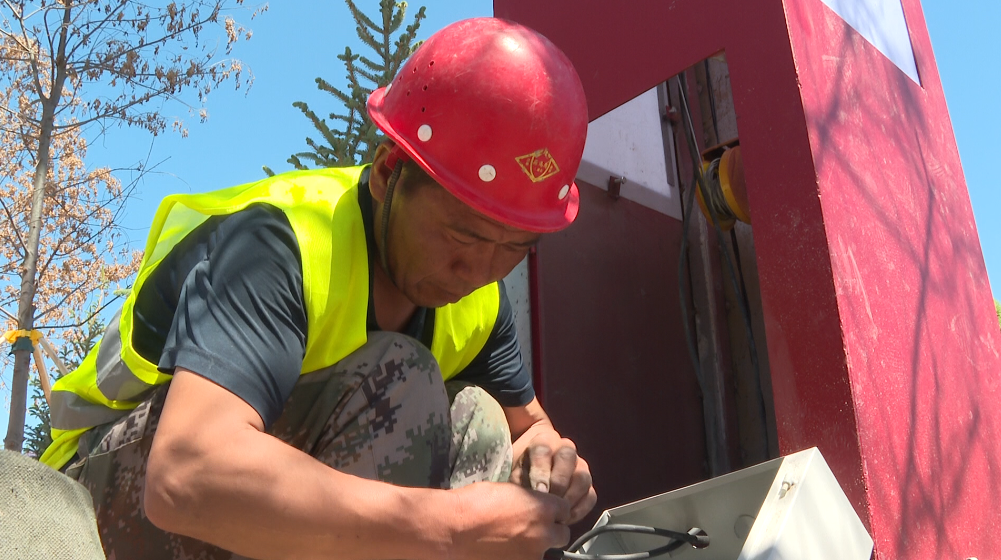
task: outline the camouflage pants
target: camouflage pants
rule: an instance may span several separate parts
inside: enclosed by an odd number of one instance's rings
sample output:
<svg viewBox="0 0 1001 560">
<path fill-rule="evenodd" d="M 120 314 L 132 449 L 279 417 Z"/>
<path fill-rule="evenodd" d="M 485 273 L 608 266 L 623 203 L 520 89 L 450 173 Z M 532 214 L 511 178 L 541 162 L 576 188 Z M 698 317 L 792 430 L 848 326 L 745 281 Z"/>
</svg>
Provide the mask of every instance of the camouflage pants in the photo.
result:
<svg viewBox="0 0 1001 560">
<path fill-rule="evenodd" d="M 371 333 L 370 342 L 331 368 L 301 376 L 280 417 L 268 433 L 339 471 L 404 486 L 450 488 L 482 481 L 507 481 L 511 470 L 510 434 L 503 411 L 498 403 L 478 387 L 455 382 L 443 383 L 437 364 L 428 350 L 413 339 L 390 333 Z M 87 456 L 68 467 L 67 474 L 79 480 L 90 492 L 94 500 L 101 537 L 109 560 L 152 559 L 220 559 L 243 558 L 201 541 L 159 530 L 146 519 L 142 505 L 147 459 L 167 391 L 163 385 L 131 413 L 114 423 L 91 430 L 81 442 L 81 451 L 89 449 Z"/>
</svg>

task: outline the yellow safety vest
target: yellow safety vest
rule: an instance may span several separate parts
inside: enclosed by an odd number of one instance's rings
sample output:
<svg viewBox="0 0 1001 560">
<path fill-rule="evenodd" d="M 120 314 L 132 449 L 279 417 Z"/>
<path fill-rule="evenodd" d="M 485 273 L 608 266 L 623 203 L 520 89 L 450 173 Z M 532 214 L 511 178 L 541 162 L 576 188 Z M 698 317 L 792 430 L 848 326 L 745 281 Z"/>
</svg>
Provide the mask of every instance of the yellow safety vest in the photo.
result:
<svg viewBox="0 0 1001 560">
<path fill-rule="evenodd" d="M 139 405 L 152 388 L 172 379 L 138 354 L 132 344 L 134 306 L 138 292 L 162 260 L 180 240 L 211 216 L 233 214 L 255 203 L 267 203 L 283 211 L 295 233 L 301 256 L 308 332 L 301 374 L 318 371 L 334 365 L 367 342 L 367 309 L 369 298 L 369 258 L 357 187 L 363 167 L 288 172 L 253 183 L 203 194 L 182 194 L 165 197 L 155 215 L 137 278 L 119 314 L 111 321 L 102 338 L 77 369 L 59 380 L 51 390 L 51 421 L 53 442 L 39 460 L 57 469 L 69 462 L 77 451 L 80 436 L 93 427 L 117 420 Z M 496 322 L 499 305 L 499 286 L 496 282 L 478 290 L 458 302 L 435 310 L 431 350 L 446 380 L 462 371 L 482 350 Z"/>
</svg>

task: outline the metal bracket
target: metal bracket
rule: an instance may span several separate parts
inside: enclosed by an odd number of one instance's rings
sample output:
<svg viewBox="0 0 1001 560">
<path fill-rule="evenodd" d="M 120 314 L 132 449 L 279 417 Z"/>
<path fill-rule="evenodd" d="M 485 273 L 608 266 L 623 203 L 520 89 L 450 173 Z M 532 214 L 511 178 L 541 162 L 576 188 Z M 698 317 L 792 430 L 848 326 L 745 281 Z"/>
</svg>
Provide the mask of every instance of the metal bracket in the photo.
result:
<svg viewBox="0 0 1001 560">
<path fill-rule="evenodd" d="M 621 177 L 610 176 L 608 181 L 607 190 L 608 196 L 614 200 L 617 200 L 620 196 L 621 187 L 627 182 L 627 178 L 620 176 Z"/>
</svg>

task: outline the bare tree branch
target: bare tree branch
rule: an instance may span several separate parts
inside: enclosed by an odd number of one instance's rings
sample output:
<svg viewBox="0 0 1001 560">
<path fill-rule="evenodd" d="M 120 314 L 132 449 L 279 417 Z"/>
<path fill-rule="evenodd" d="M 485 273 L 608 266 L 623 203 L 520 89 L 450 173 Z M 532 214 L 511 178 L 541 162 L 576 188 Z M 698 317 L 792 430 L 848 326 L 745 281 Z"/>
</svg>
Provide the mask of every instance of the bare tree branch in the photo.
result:
<svg viewBox="0 0 1001 560">
<path fill-rule="evenodd" d="M 19 245 L 22 250 L 25 250 L 25 243 L 23 237 L 22 237 L 18 228 L 14 227 L 16 223 L 5 200 L 0 197 L 0 205 L 2 205 L 7 218 L 11 225 L 13 231 L 16 236 Z"/>
<path fill-rule="evenodd" d="M 45 325 L 39 328 L 50 329 L 71 329 L 78 328 L 90 322 L 99 315 L 113 303 L 119 300 L 122 297 L 118 295 L 113 295 L 111 299 L 96 309 L 83 320 L 76 323 L 69 324 L 49 325 Z"/>
<path fill-rule="evenodd" d="M 193 112 L 209 92 L 225 82 L 250 85 L 252 77 L 238 60 L 223 59 L 207 37 L 211 32 L 224 39 L 226 53 L 244 34 L 243 28 L 219 19 L 224 5 L 242 0 L 173 0 L 167 9 L 154 8 L 139 0 L 57 0 L 31 6 L 17 0 L 0 0 L 0 233 L 0 302 L 17 302 L 17 328 L 30 329 L 40 320 L 78 342 L 71 334 L 101 313 L 117 296 L 104 303 L 104 292 L 127 280 L 139 265 L 139 253 L 121 245 L 127 231 L 121 224 L 122 212 L 144 175 L 157 167 L 148 160 L 126 169 L 88 169 L 84 159 L 87 145 L 83 133 L 107 134 L 109 122 L 140 127 L 156 136 L 170 124 L 162 112 L 165 102 L 177 103 Z M 27 370 L 31 356 L 20 350 L 15 352 L 10 417 L 5 447 L 20 450 L 23 434 Z M 81 316 L 83 308 L 93 310 L 82 323 L 67 319 Z M 124 186 L 115 176 L 122 171 L 131 174 Z"/>
</svg>

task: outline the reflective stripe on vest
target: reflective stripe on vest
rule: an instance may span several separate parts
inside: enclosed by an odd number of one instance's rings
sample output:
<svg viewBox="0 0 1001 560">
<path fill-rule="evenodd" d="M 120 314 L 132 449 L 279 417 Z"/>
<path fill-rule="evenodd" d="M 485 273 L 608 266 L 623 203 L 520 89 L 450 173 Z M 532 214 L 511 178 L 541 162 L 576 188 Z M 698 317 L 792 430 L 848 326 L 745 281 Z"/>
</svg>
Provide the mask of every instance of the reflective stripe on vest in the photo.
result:
<svg viewBox="0 0 1001 560">
<path fill-rule="evenodd" d="M 58 381 L 52 388 L 51 418 L 53 442 L 39 460 L 59 469 L 75 455 L 80 435 L 92 427 L 114 421 L 137 406 L 152 388 L 167 382 L 172 376 L 159 371 L 156 364 L 144 360 L 132 347 L 133 311 L 137 294 L 165 256 L 184 237 L 211 216 L 233 214 L 255 203 L 267 203 L 283 211 L 294 231 L 301 256 L 308 332 L 301 374 L 313 372 L 333 365 L 367 342 L 366 324 L 369 290 L 367 241 L 359 205 L 357 184 L 364 167 L 355 167 L 291 172 L 252 183 L 204 194 L 173 195 L 164 199 L 156 213 L 136 281 L 119 314 L 109 324 L 102 339 L 78 368 Z M 431 351 L 438 361 L 444 380 L 455 376 L 477 356 L 492 332 L 499 308 L 499 285 L 495 283 L 479 289 L 455 304 L 436 309 Z"/>
</svg>

